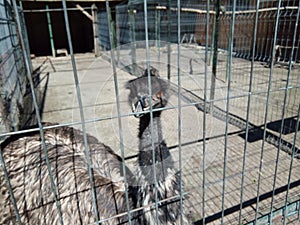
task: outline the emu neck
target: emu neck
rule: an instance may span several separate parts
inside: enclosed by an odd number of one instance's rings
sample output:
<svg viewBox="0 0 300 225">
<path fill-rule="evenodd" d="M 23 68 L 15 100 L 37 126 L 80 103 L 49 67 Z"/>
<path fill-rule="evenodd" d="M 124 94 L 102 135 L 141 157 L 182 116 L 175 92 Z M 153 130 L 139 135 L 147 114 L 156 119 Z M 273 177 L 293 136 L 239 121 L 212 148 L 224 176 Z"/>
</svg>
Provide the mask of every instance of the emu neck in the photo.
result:
<svg viewBox="0 0 300 225">
<path fill-rule="evenodd" d="M 139 148 L 140 151 L 146 151 L 152 149 L 152 140 L 155 146 L 159 145 L 163 140 L 161 122 L 160 116 L 160 112 L 154 112 L 153 115 L 153 134 L 151 131 L 151 121 L 150 114 L 147 114 L 141 117 L 140 120 L 139 139 L 140 139 Z"/>
<path fill-rule="evenodd" d="M 166 178 L 168 173 L 168 169 L 173 167 L 173 161 L 168 148 L 164 140 L 163 140 L 161 123 L 160 116 L 160 112 L 154 112 L 153 115 L 153 129 L 151 129 L 150 115 L 147 114 L 140 118 L 140 129 L 139 138 L 140 138 L 138 159 L 139 171 L 145 177 L 142 181 L 142 185 L 153 185 L 157 181 L 164 181 Z M 153 165 L 155 165 L 156 171 L 155 173 Z M 152 140 L 154 144 L 154 149 L 152 146 Z M 153 132 L 150 131 L 153 130 Z"/>
</svg>

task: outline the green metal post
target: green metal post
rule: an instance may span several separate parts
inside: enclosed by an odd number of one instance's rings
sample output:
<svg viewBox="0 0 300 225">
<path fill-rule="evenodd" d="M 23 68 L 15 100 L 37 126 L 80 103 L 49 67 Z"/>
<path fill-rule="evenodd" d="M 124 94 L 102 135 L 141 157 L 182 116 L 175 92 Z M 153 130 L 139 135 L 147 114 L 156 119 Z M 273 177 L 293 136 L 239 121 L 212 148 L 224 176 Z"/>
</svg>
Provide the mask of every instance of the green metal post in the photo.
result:
<svg viewBox="0 0 300 225">
<path fill-rule="evenodd" d="M 52 52 L 52 56 L 55 57 L 56 57 L 56 55 L 54 43 L 52 28 L 51 20 L 50 15 L 49 8 L 48 4 L 46 4 L 46 8 L 47 12 L 46 10 L 47 20 L 49 33 L 51 48 Z"/>
<path fill-rule="evenodd" d="M 212 18 L 212 36 L 211 43 L 210 54 L 208 63 L 209 67 L 212 63 L 214 44 L 215 31 L 216 23 L 215 24 L 216 19 L 216 15 L 215 14 Z"/>
<path fill-rule="evenodd" d="M 217 74 L 218 53 L 218 48 L 219 30 L 220 11 L 220 0 L 216 0 L 215 5 L 215 9 L 216 13 L 215 18 L 214 37 L 213 60 L 212 70 L 211 85 L 210 99 L 211 103 L 211 111 L 213 108 L 213 101 L 215 97 L 215 86 Z"/>
</svg>

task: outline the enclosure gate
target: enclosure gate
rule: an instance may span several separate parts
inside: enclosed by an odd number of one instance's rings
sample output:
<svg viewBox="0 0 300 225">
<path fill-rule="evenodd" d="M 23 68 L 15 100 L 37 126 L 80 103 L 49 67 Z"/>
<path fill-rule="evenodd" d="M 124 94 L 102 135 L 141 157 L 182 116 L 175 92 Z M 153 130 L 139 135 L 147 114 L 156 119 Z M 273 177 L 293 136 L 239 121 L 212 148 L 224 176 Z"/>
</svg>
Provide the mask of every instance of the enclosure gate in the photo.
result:
<svg viewBox="0 0 300 225">
<path fill-rule="evenodd" d="M 64 14 L 70 58 L 65 58 L 74 79 L 74 91 L 79 112 L 77 119 L 64 114 L 60 125 L 50 126 L 43 126 L 41 107 L 34 80 L 34 75 L 27 40 L 26 26 L 22 6 L 22 1 L 10 0 L 1 0 L 0 5 L 0 59 L 1 99 L 0 103 L 1 117 L 1 140 L 14 135 L 25 135 L 29 132 L 39 131 L 43 141 L 45 130 L 65 126 L 80 126 L 84 137 L 82 142 L 88 152 L 87 135 L 88 127 L 106 121 L 117 121 L 109 124 L 118 131 L 114 134 L 124 168 L 138 156 L 133 152 L 127 155 L 126 134 L 124 130 L 124 120 L 133 116 L 122 108 L 127 99 L 122 97 L 122 82 L 141 76 L 144 72 L 151 80 L 150 71 L 153 67 L 159 70 L 159 76 L 168 82 L 172 101 L 170 106 L 164 107 L 162 115 L 166 115 L 165 123 L 174 122 L 168 126 L 167 144 L 175 160 L 174 164 L 180 178 L 180 188 L 178 196 L 171 196 L 182 205 L 190 210 L 188 218 L 195 224 L 298 224 L 300 220 L 300 181 L 298 172 L 300 165 L 300 139 L 299 135 L 300 105 L 300 29 L 299 25 L 300 1 L 294 0 L 262 1 L 258 0 L 240 1 L 194 1 L 168 1 L 164 2 L 131 0 L 112 6 L 109 1 L 105 1 L 105 10 L 98 9 L 99 42 L 102 47 L 102 56 L 110 62 L 111 86 L 106 89 L 115 91 L 110 103 L 113 109 L 109 116 L 99 114 L 89 118 L 88 106 L 83 103 L 88 95 L 91 99 L 94 93 L 82 95 L 81 89 L 86 84 L 79 79 L 78 62 L 73 52 L 69 23 L 67 2 L 63 0 L 61 10 Z M 18 210 L 18 199 L 14 199 L 14 190 L 11 185 L 1 147 L 0 162 L 5 183 L 0 180 L 0 185 L 7 185 L 17 221 L 21 224 L 31 222 L 21 221 L 25 213 Z M 55 206 L 59 216 L 59 223 L 64 224 L 56 182 L 50 167 L 49 173 Z M 97 209 L 97 198 L 93 181 L 93 168 L 87 158 L 87 174 L 91 182 L 91 200 Z M 29 117 L 37 122 L 38 128 L 25 129 Z M 157 210 L 164 201 L 156 196 L 152 207 Z M 122 214 L 104 218 L 97 217 L 96 223 L 104 223 Z M 83 68 L 91 75 L 95 67 Z M 33 90 L 28 101 L 28 90 Z M 99 99 L 107 97 L 101 92 Z M 130 218 L 132 212 L 125 213 Z M 150 108 L 151 115 L 156 111 Z M 50 71 L 54 74 L 62 71 Z M 44 89 L 40 83 L 38 89 Z M 31 107 L 24 109 L 25 105 Z"/>
</svg>

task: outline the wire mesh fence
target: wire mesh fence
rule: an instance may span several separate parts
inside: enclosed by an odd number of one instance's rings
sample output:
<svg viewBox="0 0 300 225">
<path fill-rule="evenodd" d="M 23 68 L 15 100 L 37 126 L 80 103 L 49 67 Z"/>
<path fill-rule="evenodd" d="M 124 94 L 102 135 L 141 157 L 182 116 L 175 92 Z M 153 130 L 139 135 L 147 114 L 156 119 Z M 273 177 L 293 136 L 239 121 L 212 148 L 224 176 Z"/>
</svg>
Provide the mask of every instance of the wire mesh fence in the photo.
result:
<svg viewBox="0 0 300 225">
<path fill-rule="evenodd" d="M 26 97 L 27 86 L 26 86 L 25 69 L 22 58 L 22 51 L 18 37 L 16 24 L 13 17 L 11 5 L 4 0 L 1 4 L 1 22 L 0 26 L 1 32 L 1 41 L 0 45 L 1 51 L 0 61 L 1 65 L 1 72 L 0 76 L 1 82 L 1 99 L 0 103 L 1 107 L 1 126 L 0 128 L 2 132 L 20 129 L 26 122 L 30 114 L 32 109 L 25 107 L 26 103 L 30 98 Z M 23 117 L 19 117 L 21 113 L 24 113 Z M 22 32 L 26 32 L 25 28 Z M 22 24 L 23 28 L 24 24 Z"/>
<path fill-rule="evenodd" d="M 273 1 L 170 1 L 162 2 L 133 0 L 115 4 L 109 2 L 84 8 L 63 1 L 59 9 L 44 7 L 42 11 L 49 19 L 52 12 L 61 12 L 64 19 L 68 57 L 36 58 L 31 61 L 26 27 L 33 24 L 25 24 L 26 13 L 35 12 L 22 9 L 22 2 L 2 0 L 0 4 L 1 94 L 1 129 L 0 224 L 224 224 L 298 224 L 300 216 L 299 185 L 299 122 L 300 118 L 299 71 L 300 1 L 285 0 Z M 101 50 L 101 58 L 90 55 L 78 55 L 74 53 L 69 14 L 71 9 L 81 11 L 91 19 L 94 26 L 95 43 Z"/>
</svg>

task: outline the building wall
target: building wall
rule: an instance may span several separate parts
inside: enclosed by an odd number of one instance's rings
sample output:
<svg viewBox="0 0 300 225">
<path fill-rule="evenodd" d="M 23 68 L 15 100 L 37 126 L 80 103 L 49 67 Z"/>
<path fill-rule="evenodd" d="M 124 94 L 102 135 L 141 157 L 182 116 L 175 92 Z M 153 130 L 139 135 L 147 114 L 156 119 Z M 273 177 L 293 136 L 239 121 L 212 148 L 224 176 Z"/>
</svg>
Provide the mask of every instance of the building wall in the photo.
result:
<svg viewBox="0 0 300 225">
<path fill-rule="evenodd" d="M 0 27 L 0 133 L 4 133 L 10 131 L 15 131 L 20 129 L 25 126 L 30 125 L 33 120 L 34 114 L 32 99 L 29 90 L 24 63 L 24 57 L 28 57 L 27 51 L 20 46 L 19 36 L 17 27 L 13 12 L 12 6 L 9 1 L 0 0 L 0 16 L 1 20 Z M 27 34 L 24 26 L 22 30 L 23 35 Z M 21 21 L 24 21 L 21 14 Z M 4 138 L 0 138 L 1 141 Z M 25 39 L 25 43 L 27 43 Z"/>
</svg>

